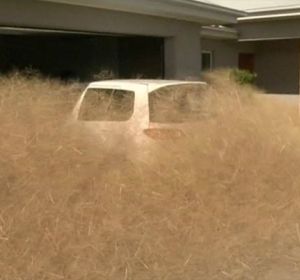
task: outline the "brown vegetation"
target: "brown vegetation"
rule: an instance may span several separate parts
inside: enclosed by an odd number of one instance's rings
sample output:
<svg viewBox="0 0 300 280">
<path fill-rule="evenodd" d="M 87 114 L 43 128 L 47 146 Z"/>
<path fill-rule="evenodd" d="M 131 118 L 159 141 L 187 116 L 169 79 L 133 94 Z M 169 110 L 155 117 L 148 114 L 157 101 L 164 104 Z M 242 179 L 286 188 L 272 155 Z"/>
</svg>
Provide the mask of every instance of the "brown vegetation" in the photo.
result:
<svg viewBox="0 0 300 280">
<path fill-rule="evenodd" d="M 87 141 L 78 131 L 68 128 L 64 124 L 80 88 L 45 79 L 15 75 L 0 78 L 0 280 L 11 280 L 70 279 L 74 280 L 113 279 L 163 279 L 167 280 L 200 279 L 285 279 L 282 273 L 297 273 L 300 268 L 300 138 L 298 117 L 293 108 L 268 100 L 263 100 L 255 95 L 256 89 L 237 85 L 229 79 L 226 73 L 214 73 L 207 77 L 211 84 L 208 97 L 204 100 L 207 110 L 214 117 L 199 124 L 197 133 L 179 143 L 160 148 L 151 163 L 135 162 Z"/>
</svg>

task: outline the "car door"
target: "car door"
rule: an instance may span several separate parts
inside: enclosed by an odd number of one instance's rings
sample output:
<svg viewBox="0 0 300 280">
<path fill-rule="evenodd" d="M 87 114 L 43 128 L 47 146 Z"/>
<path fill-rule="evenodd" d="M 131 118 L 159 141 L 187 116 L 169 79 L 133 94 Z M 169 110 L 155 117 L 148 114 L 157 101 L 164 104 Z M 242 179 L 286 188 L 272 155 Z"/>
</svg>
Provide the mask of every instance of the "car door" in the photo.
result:
<svg viewBox="0 0 300 280">
<path fill-rule="evenodd" d="M 182 84 L 184 85 L 179 85 L 163 87 L 150 93 L 149 94 L 149 128 L 146 134 L 151 138 L 160 140 L 169 139 L 175 139 L 183 137 L 188 128 L 190 130 L 193 124 L 203 119 L 205 111 L 203 107 L 203 101 L 205 86 L 201 84 Z"/>
</svg>

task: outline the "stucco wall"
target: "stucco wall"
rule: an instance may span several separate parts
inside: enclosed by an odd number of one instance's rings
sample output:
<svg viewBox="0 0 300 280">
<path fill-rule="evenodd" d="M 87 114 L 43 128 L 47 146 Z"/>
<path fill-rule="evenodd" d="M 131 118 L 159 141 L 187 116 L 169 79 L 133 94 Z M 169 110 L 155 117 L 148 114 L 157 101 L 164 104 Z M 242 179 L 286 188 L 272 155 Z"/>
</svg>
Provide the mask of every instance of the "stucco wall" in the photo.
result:
<svg viewBox="0 0 300 280">
<path fill-rule="evenodd" d="M 11 26 L 17 26 L 60 29 L 82 31 L 86 31 L 106 33 L 140 35 L 157 36 L 166 38 L 165 57 L 165 73 L 167 78 L 195 78 L 199 77 L 201 70 L 201 45 L 199 40 L 201 27 L 197 24 L 184 21 L 174 20 L 150 16 L 145 16 L 134 14 L 90 8 L 60 4 L 41 2 L 30 0 L 10 0 L 8 1 L 0 1 L 0 25 Z"/>
<path fill-rule="evenodd" d="M 245 22 L 241 21 L 237 27 L 239 32 L 239 36 L 240 40 L 259 40 L 282 39 L 291 38 L 295 39 L 300 38 L 300 31 L 299 27 L 300 23 L 300 19 L 292 18 L 294 19 L 284 19 L 264 21 L 254 22 Z"/>
<path fill-rule="evenodd" d="M 224 40 L 206 39 L 202 39 L 202 50 L 207 51 L 211 51 L 213 54 L 213 68 L 223 68 L 236 67 L 238 64 L 238 46 L 236 41 L 232 40 Z"/>
<path fill-rule="evenodd" d="M 215 39 L 204 38 L 202 41 L 202 49 L 206 51 L 213 51 L 213 68 L 217 69 L 218 68 L 234 68 L 238 67 L 238 56 L 240 52 L 254 52 L 254 45 L 251 43 L 240 43 L 235 40 L 231 40 L 227 39 L 225 40 Z"/>
<path fill-rule="evenodd" d="M 299 93 L 299 44 L 298 40 L 286 40 L 284 41 L 279 41 L 257 42 L 256 45 L 256 62 L 255 69 L 258 75 L 257 84 L 268 92 L 273 93 Z"/>
<path fill-rule="evenodd" d="M 272 93 L 299 93 L 299 76 L 300 28 L 300 19 L 292 18 L 294 19 L 284 19 L 254 22 L 240 22 L 238 26 L 240 36 L 240 40 L 245 41 L 253 40 L 256 47 L 255 53 L 256 69 L 255 69 L 258 75 L 258 85 L 267 91 Z"/>
<path fill-rule="evenodd" d="M 246 42 L 238 42 L 234 40 L 230 40 L 202 39 L 202 49 L 205 50 L 212 51 L 214 56 L 213 63 L 213 68 L 223 68 L 238 67 L 238 59 L 239 53 L 253 53 L 255 58 L 255 71 L 258 76 L 257 81 L 257 85 L 270 93 L 299 93 L 299 67 L 300 59 L 300 40 L 282 40 L 268 41 Z"/>
</svg>

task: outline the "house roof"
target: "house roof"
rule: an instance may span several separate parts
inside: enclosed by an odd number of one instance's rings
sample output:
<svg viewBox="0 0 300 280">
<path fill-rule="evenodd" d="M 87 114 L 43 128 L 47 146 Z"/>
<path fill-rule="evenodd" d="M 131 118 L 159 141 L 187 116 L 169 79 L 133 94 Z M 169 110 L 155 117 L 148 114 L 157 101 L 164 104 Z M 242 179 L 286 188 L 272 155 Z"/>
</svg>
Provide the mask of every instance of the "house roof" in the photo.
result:
<svg viewBox="0 0 300 280">
<path fill-rule="evenodd" d="M 208 25 L 209 24 L 228 24 L 237 22 L 237 17 L 245 15 L 245 13 L 235 9 L 224 7 L 211 3 L 205 1 L 191 0 L 117 0 L 45 0 L 39 0 L 42 1 L 53 2 L 57 3 L 89 7 L 135 13 L 168 18 L 184 20 Z"/>
<path fill-rule="evenodd" d="M 249 9 L 247 12 L 250 14 L 268 14 L 284 12 L 291 11 L 299 10 L 300 8 L 300 0 L 298 4 L 288 5 L 283 5 L 271 6 L 256 8 Z"/>
<path fill-rule="evenodd" d="M 266 7 L 254 9 L 249 10 L 248 15 L 244 17 L 241 17 L 237 20 L 240 22 L 253 22 L 264 21 L 285 20 L 292 19 L 300 17 L 300 2 L 299 4 L 287 5 L 280 5 L 272 7 Z"/>
<path fill-rule="evenodd" d="M 241 10 L 245 11 L 249 13 L 270 11 L 280 9 L 292 9 L 296 8 L 300 6 L 300 1 L 298 0 L 250 0 L 252 1 L 246 0 L 198 0 L 203 2 L 204 1 L 209 4 L 214 4 L 232 8 Z"/>
<path fill-rule="evenodd" d="M 200 0 L 208 3 L 222 5 L 228 7 L 243 10 L 248 14 L 241 17 L 237 21 L 242 22 L 268 21 L 294 18 L 300 16 L 300 0 L 250 0 L 252 1 L 246 0 Z"/>
</svg>

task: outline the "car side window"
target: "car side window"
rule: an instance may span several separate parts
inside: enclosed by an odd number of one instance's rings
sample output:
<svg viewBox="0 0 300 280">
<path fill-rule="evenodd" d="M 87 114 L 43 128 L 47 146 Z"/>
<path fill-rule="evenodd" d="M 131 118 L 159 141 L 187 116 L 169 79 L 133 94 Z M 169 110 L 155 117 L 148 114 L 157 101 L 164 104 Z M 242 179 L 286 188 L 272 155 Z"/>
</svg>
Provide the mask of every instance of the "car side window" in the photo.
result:
<svg viewBox="0 0 300 280">
<path fill-rule="evenodd" d="M 157 90 L 149 94 L 149 100 L 150 122 L 161 123 L 178 123 L 190 121 L 196 121 L 201 118 L 203 93 L 205 89 L 203 85 L 185 84 L 187 85 L 180 85 L 164 87 Z"/>
<path fill-rule="evenodd" d="M 132 117 L 134 110 L 134 105 L 135 93 L 131 91 L 122 90 L 116 89 L 109 89 L 91 88 L 87 90 L 87 91 L 80 107 L 78 119 L 82 121 L 128 121 Z"/>
</svg>

